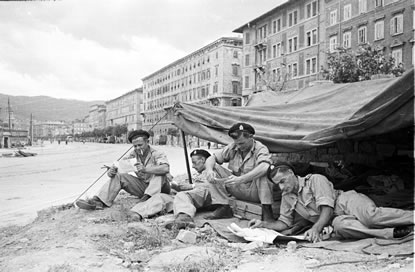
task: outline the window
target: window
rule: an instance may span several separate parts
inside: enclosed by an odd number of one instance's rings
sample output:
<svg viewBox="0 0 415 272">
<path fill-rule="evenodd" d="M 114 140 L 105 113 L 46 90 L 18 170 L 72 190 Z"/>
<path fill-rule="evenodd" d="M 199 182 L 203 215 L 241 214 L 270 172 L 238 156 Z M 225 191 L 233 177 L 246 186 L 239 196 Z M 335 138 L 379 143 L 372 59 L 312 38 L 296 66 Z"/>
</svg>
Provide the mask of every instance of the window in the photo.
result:
<svg viewBox="0 0 415 272">
<path fill-rule="evenodd" d="M 297 24 L 298 16 L 297 17 L 298 13 L 297 11 L 294 11 L 288 14 L 288 26 L 290 27 Z"/>
<path fill-rule="evenodd" d="M 383 0 L 375 0 L 375 7 L 382 7 L 383 5 Z"/>
<path fill-rule="evenodd" d="M 266 33 L 267 25 L 265 25 L 261 27 L 258 30 L 258 34 L 259 40 L 261 40 L 267 37 L 267 31 Z"/>
<path fill-rule="evenodd" d="M 337 10 L 334 10 L 330 12 L 330 25 L 333 25 L 337 23 Z"/>
<path fill-rule="evenodd" d="M 218 74 L 218 65 L 216 65 L 215 68 L 215 75 L 217 78 Z"/>
<path fill-rule="evenodd" d="M 249 66 L 250 64 L 250 56 L 251 55 L 247 54 L 245 56 L 245 66 Z"/>
<path fill-rule="evenodd" d="M 351 32 L 349 31 L 344 33 L 343 34 L 343 47 L 346 48 L 350 48 L 351 46 Z"/>
<path fill-rule="evenodd" d="M 287 66 L 288 79 L 291 79 L 292 75 L 292 66 L 293 65 L 289 64 Z"/>
<path fill-rule="evenodd" d="M 232 65 L 232 72 L 233 76 L 238 76 L 238 72 L 239 68 L 238 70 L 238 65 Z"/>
<path fill-rule="evenodd" d="M 281 50 L 281 43 L 277 43 L 276 56 L 279 57 L 280 57 L 282 53 Z"/>
<path fill-rule="evenodd" d="M 297 51 L 298 45 L 298 38 L 296 37 L 294 37 L 288 40 L 288 52 L 291 53 Z"/>
<path fill-rule="evenodd" d="M 331 38 L 330 36 L 329 43 L 329 49 L 330 53 L 334 52 L 336 51 L 338 46 L 337 41 L 337 36 L 332 36 Z"/>
<path fill-rule="evenodd" d="M 403 33 L 403 14 L 398 14 L 391 19 L 390 24 L 390 33 L 391 35 L 395 35 L 398 34 Z"/>
<path fill-rule="evenodd" d="M 250 42 L 250 34 L 251 33 L 247 32 L 245 34 L 245 44 L 249 44 Z"/>
<path fill-rule="evenodd" d="M 351 19 L 351 4 L 348 4 L 344 6 L 343 11 L 343 20 L 345 21 Z"/>
<path fill-rule="evenodd" d="M 366 43 L 367 41 L 367 30 L 366 26 L 365 26 L 358 28 L 358 43 L 361 44 Z"/>
<path fill-rule="evenodd" d="M 276 81 L 280 81 L 281 75 L 281 70 L 282 69 L 278 68 L 276 70 Z"/>
<path fill-rule="evenodd" d="M 214 94 L 218 92 L 218 82 L 215 82 L 213 88 L 213 92 Z"/>
<path fill-rule="evenodd" d="M 382 20 L 380 20 L 375 22 L 375 40 L 379 40 L 384 38 L 384 21 Z"/>
<path fill-rule="evenodd" d="M 309 46 L 313 45 L 317 43 L 317 30 L 315 29 L 307 32 L 306 33 L 306 45 Z"/>
<path fill-rule="evenodd" d="M 309 18 L 317 15 L 317 1 L 313 1 L 312 3 L 307 4 L 306 9 L 306 15 L 307 17 L 305 18 Z"/>
<path fill-rule="evenodd" d="M 245 87 L 245 88 L 249 88 L 250 87 L 249 80 L 249 76 L 245 76 L 245 81 L 244 79 Z"/>
<path fill-rule="evenodd" d="M 397 48 L 399 49 L 393 49 L 392 52 L 392 57 L 393 57 L 395 62 L 395 66 L 398 66 L 401 62 L 402 64 L 402 48 Z"/>
<path fill-rule="evenodd" d="M 297 65 L 298 67 L 297 63 L 293 63 L 292 66 L 292 77 L 296 77 L 298 76 L 298 72 Z"/>
<path fill-rule="evenodd" d="M 239 82 L 232 82 L 232 86 L 233 94 L 239 94 Z"/>
<path fill-rule="evenodd" d="M 276 56 L 276 45 L 273 45 L 272 48 L 272 55 L 274 59 Z"/>
<path fill-rule="evenodd" d="M 236 58 L 238 58 L 238 52 L 236 51 L 233 52 L 233 57 Z"/>
<path fill-rule="evenodd" d="M 277 30 L 278 32 L 281 31 L 281 19 L 277 19 Z"/>
<path fill-rule="evenodd" d="M 272 24 L 272 28 L 274 35 L 277 31 L 277 25 L 276 21 L 273 21 Z"/>
<path fill-rule="evenodd" d="M 306 69 L 305 74 L 308 75 L 317 73 L 317 59 L 316 57 L 312 57 L 314 58 L 306 59 L 305 63 L 305 67 Z"/>
<path fill-rule="evenodd" d="M 359 14 L 364 13 L 367 11 L 367 0 L 359 0 Z"/>
</svg>

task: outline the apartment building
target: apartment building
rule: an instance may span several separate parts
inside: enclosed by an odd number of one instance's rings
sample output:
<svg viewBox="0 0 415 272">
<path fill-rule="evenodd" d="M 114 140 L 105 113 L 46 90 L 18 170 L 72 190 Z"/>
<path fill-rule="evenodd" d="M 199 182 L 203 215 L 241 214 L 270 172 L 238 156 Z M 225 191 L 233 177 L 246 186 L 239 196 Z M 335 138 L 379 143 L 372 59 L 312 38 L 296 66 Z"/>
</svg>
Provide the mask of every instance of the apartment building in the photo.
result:
<svg viewBox="0 0 415 272">
<path fill-rule="evenodd" d="M 242 70 L 243 83 L 242 90 L 244 96 L 263 90 L 270 89 L 277 91 L 303 88 L 311 81 L 319 79 L 320 66 L 325 62 L 325 54 L 320 53 L 324 48 L 321 41 L 325 36 L 324 19 L 324 0 L 319 0 L 290 0 L 234 30 L 234 32 L 243 34 L 243 55 Z"/>
<path fill-rule="evenodd" d="M 105 119 L 106 121 L 106 106 L 104 105 L 95 104 L 90 106 L 88 122 L 90 122 L 88 124 L 91 130 L 97 129 L 101 129 L 105 128 L 106 124 Z"/>
<path fill-rule="evenodd" d="M 143 104 L 143 89 L 144 88 L 140 87 L 122 95 L 122 96 L 116 98 L 106 102 L 106 126 L 114 126 L 119 125 L 126 124 L 129 130 L 136 130 L 142 128 L 142 116 L 140 115 Z"/>
<path fill-rule="evenodd" d="M 80 135 L 85 132 L 90 131 L 88 123 L 83 120 L 75 120 L 72 125 L 73 125 L 73 134 L 76 135 Z"/>
<path fill-rule="evenodd" d="M 149 129 L 166 114 L 166 109 L 171 108 L 177 102 L 194 103 L 218 106 L 242 106 L 241 76 L 242 42 L 240 38 L 231 38 L 223 37 L 180 59 L 143 78 L 143 92 L 144 106 L 142 114 L 144 118 L 143 129 Z M 172 123 L 173 115 L 168 115 L 152 130 L 157 135 L 166 135 L 169 129 L 174 127 Z"/>
<path fill-rule="evenodd" d="M 414 20 L 415 12 L 413 0 L 326 0 L 325 7 L 325 11 L 327 18 L 325 25 L 326 29 L 326 50 L 330 52 L 336 52 L 337 47 L 349 48 L 355 52 L 360 45 L 370 44 L 383 51 L 387 55 L 391 54 L 394 59 L 396 64 L 403 63 L 405 70 L 414 65 L 414 31 L 415 27 Z"/>
</svg>

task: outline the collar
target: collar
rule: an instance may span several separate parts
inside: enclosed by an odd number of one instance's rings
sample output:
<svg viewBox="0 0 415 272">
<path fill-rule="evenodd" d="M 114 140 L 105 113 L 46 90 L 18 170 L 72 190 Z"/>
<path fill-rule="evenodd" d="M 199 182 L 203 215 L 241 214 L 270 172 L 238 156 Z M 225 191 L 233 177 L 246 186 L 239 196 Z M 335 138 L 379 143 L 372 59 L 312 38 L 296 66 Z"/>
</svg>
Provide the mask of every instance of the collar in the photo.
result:
<svg viewBox="0 0 415 272">
<path fill-rule="evenodd" d="M 298 193 L 300 193 L 305 186 L 305 184 L 306 178 L 304 177 L 296 176 L 299 184 Z"/>
<path fill-rule="evenodd" d="M 247 153 L 254 153 L 254 152 L 256 149 L 257 141 L 255 139 L 251 139 L 253 140 L 253 144 L 249 152 Z M 232 145 L 231 149 L 237 152 L 241 152 L 233 142 Z"/>
</svg>

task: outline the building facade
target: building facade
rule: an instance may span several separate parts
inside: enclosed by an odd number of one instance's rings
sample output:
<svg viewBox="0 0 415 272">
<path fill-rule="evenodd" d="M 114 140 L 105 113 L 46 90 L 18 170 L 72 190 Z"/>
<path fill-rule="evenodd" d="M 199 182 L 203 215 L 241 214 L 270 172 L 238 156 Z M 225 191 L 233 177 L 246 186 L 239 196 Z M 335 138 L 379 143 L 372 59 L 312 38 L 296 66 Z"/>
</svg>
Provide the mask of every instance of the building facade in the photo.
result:
<svg viewBox="0 0 415 272">
<path fill-rule="evenodd" d="M 333 53 L 339 46 L 356 52 L 361 45 L 369 44 L 380 50 L 386 55 L 391 55 L 395 60 L 396 65 L 402 64 L 406 70 L 414 65 L 414 29 L 415 3 L 411 0 L 325 0 L 325 11 L 327 18 L 325 23 L 326 31 L 326 51 Z"/>
<path fill-rule="evenodd" d="M 85 132 L 90 131 L 88 123 L 83 120 L 75 120 L 72 125 L 73 125 L 73 135 L 80 135 Z"/>
<path fill-rule="evenodd" d="M 106 106 L 104 105 L 95 104 L 90 106 L 88 122 L 88 127 L 89 125 L 90 130 L 98 129 L 102 129 L 105 128 L 106 124 L 105 119 L 106 121 Z"/>
<path fill-rule="evenodd" d="M 144 107 L 142 113 L 144 118 L 143 129 L 149 130 L 156 122 L 166 115 L 166 110 L 172 107 L 177 102 L 194 103 L 218 106 L 242 106 L 241 73 L 242 47 L 242 40 L 239 38 L 221 38 L 182 58 L 143 78 L 143 93 Z M 166 135 L 171 128 L 174 128 L 172 121 L 173 116 L 168 113 L 153 130 L 155 135 Z"/>
<path fill-rule="evenodd" d="M 247 96 L 252 93 L 269 89 L 277 91 L 291 89 L 299 89 L 307 86 L 309 82 L 319 79 L 320 66 L 325 62 L 325 55 L 320 53 L 324 49 L 323 42 L 325 36 L 324 19 L 324 0 L 295 1 L 291 0 L 273 9 L 238 28 L 234 32 L 243 34 L 243 61 L 242 65 L 243 89 L 243 95 Z"/>
<path fill-rule="evenodd" d="M 106 102 L 106 127 L 126 124 L 129 130 L 134 130 L 142 128 L 142 119 L 141 110 L 143 106 L 143 89 L 144 88 L 140 87 L 125 94 L 121 96 Z"/>
</svg>

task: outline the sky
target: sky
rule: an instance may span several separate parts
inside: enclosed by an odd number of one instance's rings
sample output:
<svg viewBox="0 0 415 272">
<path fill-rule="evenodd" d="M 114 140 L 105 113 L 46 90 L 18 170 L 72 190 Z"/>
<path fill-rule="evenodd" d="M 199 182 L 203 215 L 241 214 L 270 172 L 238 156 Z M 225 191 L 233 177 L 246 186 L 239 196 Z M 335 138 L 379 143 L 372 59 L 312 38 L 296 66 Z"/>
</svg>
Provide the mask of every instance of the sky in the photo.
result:
<svg viewBox="0 0 415 272">
<path fill-rule="evenodd" d="M 0 93 L 12 95 L 33 96 L 44 95 L 58 98 L 73 99 L 86 101 L 99 100 L 107 101 L 142 86 L 142 78 L 222 37 L 237 36 L 234 30 L 281 4 L 283 0 L 112 0 L 66 0 L 62 1 L 12 1 L 0 2 Z"/>
</svg>

